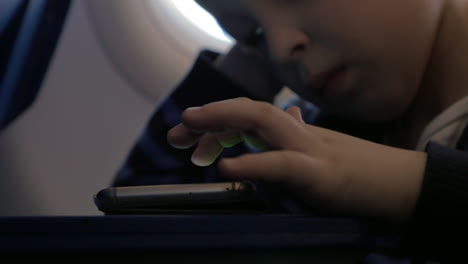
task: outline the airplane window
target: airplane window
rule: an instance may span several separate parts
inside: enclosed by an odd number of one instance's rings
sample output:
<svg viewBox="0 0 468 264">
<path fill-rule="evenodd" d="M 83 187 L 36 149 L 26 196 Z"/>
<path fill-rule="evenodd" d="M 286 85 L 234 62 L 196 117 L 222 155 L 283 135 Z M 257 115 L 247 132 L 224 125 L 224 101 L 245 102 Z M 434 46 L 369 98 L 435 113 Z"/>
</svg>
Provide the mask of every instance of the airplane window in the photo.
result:
<svg viewBox="0 0 468 264">
<path fill-rule="evenodd" d="M 228 43 L 233 43 L 234 41 L 231 37 L 225 34 L 216 21 L 213 16 L 206 11 L 193 0 L 172 0 L 177 9 L 196 26 L 205 32 L 214 37 L 220 40 L 224 41 Z M 160 1 L 156 0 L 154 1 Z"/>
<path fill-rule="evenodd" d="M 223 32 L 214 18 L 193 0 L 144 0 L 134 1 L 126 0 L 98 1 L 90 0 L 85 1 L 90 20 L 103 51 L 121 75 L 140 93 L 153 102 L 157 103 L 175 87 L 183 78 L 190 68 L 200 50 L 207 49 L 222 53 L 228 51 L 236 42 Z"/>
</svg>

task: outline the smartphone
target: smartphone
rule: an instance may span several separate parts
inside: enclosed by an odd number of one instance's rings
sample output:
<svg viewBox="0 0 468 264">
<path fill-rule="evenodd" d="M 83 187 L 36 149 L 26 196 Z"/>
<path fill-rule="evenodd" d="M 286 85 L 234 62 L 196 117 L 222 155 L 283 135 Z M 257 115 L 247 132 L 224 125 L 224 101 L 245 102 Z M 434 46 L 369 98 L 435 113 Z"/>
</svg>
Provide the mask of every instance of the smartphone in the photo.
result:
<svg viewBox="0 0 468 264">
<path fill-rule="evenodd" d="M 101 190 L 94 197 L 94 201 L 99 210 L 107 214 L 219 214 L 260 213 L 265 212 L 267 207 L 265 202 L 258 195 L 253 184 L 249 182 L 226 182 L 224 183 L 182 184 L 170 185 L 152 185 L 146 186 L 114 187 Z"/>
</svg>

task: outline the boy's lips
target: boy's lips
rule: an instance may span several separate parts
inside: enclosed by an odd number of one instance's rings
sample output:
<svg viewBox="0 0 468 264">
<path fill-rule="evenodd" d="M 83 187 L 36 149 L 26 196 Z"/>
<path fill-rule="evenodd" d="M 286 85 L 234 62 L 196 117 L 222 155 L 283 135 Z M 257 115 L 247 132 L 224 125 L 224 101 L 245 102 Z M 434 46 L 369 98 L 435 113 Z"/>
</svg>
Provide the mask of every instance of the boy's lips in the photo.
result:
<svg viewBox="0 0 468 264">
<path fill-rule="evenodd" d="M 338 86 L 341 86 L 345 79 L 347 71 L 347 67 L 344 65 L 334 67 L 329 70 L 323 72 L 312 76 L 309 80 L 305 82 L 306 87 L 310 89 L 313 93 L 321 97 L 326 96 L 332 96 L 337 93 Z"/>
</svg>

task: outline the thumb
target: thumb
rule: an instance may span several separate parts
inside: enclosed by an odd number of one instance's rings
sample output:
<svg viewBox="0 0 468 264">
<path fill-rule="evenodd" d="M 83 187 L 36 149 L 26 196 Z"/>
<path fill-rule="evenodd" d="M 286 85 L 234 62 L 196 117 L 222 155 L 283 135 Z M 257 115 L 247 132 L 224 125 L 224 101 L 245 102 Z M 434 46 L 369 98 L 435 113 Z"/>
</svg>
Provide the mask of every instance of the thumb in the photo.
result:
<svg viewBox="0 0 468 264">
<path fill-rule="evenodd" d="M 295 119 L 301 123 L 305 123 L 303 119 L 302 120 L 302 116 L 300 108 L 296 106 L 291 106 L 293 107 L 289 107 L 285 112 L 292 116 Z"/>
</svg>

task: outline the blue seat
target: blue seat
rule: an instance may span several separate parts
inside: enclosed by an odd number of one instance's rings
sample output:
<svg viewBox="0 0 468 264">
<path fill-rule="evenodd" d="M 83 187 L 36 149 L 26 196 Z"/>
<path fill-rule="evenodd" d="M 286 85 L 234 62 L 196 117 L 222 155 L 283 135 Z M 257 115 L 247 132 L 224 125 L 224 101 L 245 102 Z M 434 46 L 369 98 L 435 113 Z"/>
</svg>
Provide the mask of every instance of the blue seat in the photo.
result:
<svg viewBox="0 0 468 264">
<path fill-rule="evenodd" d="M 33 103 L 37 95 L 62 29 L 71 0 L 0 0 L 0 130 L 5 127 Z"/>
</svg>

